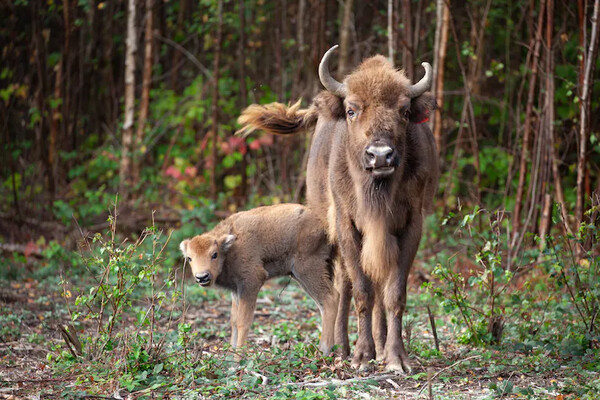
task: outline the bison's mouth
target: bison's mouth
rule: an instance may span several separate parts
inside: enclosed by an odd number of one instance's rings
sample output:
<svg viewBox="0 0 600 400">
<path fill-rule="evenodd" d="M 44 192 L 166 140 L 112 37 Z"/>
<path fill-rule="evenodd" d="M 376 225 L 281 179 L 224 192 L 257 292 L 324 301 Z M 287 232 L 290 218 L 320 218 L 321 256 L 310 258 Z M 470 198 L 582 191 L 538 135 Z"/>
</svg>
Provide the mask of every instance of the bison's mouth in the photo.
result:
<svg viewBox="0 0 600 400">
<path fill-rule="evenodd" d="M 202 286 L 206 286 L 210 285 L 211 281 L 211 274 L 207 272 L 205 273 L 200 273 L 195 275 L 196 282 L 200 285 Z"/>
<path fill-rule="evenodd" d="M 373 168 L 366 168 L 367 171 L 371 172 L 371 174 L 375 177 L 381 178 L 386 177 L 390 175 L 395 171 L 395 167 L 393 166 L 384 166 L 386 167 L 381 166 L 383 167 Z"/>
</svg>

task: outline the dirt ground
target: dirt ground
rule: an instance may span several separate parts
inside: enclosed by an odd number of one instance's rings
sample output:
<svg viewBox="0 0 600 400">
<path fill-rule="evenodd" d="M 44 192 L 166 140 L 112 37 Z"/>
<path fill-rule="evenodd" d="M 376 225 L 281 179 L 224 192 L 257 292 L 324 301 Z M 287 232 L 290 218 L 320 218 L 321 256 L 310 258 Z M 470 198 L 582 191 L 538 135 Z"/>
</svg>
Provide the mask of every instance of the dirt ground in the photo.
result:
<svg viewBox="0 0 600 400">
<path fill-rule="evenodd" d="M 60 397 L 55 387 L 78 386 L 77 376 L 68 374 L 56 376 L 47 357 L 49 347 L 64 345 L 57 326 L 69 321 L 64 301 L 59 292 L 53 292 L 40 282 L 29 280 L 22 282 L 3 283 L 0 289 L 0 316 L 2 323 L 0 349 L 0 399 L 42 399 Z M 454 349 L 449 345 L 444 345 L 445 362 L 423 360 L 413 355 L 416 372 L 429 373 L 429 379 L 411 379 L 401 374 L 387 373 L 378 366 L 368 373 L 355 373 L 346 366 L 340 366 L 337 379 L 322 380 L 313 378 L 292 383 L 291 388 L 312 389 L 332 385 L 336 386 L 353 385 L 364 381 L 377 382 L 362 398 L 429 399 L 469 399 L 527 397 L 512 395 L 503 395 L 501 391 L 489 389 L 492 384 L 507 385 L 507 381 L 519 388 L 531 388 L 532 395 L 528 397 L 561 400 L 574 397 L 560 395 L 560 388 L 563 381 L 573 371 L 561 370 L 550 373 L 525 373 L 508 367 L 492 375 L 484 361 L 479 368 L 461 368 L 468 361 L 474 361 L 482 357 L 463 349 Z M 226 295 L 211 303 L 211 309 L 191 307 L 188 314 L 188 320 L 220 325 L 224 330 L 228 330 L 229 316 L 229 302 Z M 259 300 L 254 326 L 267 326 L 273 323 L 274 306 L 272 297 L 267 296 Z M 99 398 L 110 399 L 148 397 L 150 393 L 124 395 L 111 390 L 119 388 L 107 388 L 104 395 L 84 396 L 80 398 Z M 202 347 L 207 351 L 217 351 L 223 345 L 224 338 L 208 338 Z M 266 348 L 273 345 L 272 338 L 251 333 L 250 342 Z M 290 317 L 300 321 L 314 314 L 316 310 L 300 310 L 301 315 Z M 430 341 L 432 336 L 425 330 L 412 335 L 424 335 L 417 340 Z M 442 340 L 449 334 L 442 328 L 438 333 Z M 275 283 L 271 287 L 275 297 L 280 289 Z M 303 296 L 290 289 L 291 296 Z M 555 386 L 556 391 L 548 389 Z"/>
</svg>

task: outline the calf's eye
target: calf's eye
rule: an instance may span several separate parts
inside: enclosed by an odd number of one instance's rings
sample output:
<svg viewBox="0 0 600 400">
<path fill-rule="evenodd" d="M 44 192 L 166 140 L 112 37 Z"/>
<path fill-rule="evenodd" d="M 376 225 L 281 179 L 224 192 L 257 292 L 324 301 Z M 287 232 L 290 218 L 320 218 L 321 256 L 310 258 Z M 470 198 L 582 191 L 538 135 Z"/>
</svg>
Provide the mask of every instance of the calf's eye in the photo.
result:
<svg viewBox="0 0 600 400">
<path fill-rule="evenodd" d="M 188 263 L 192 261 L 191 258 L 192 257 L 186 257 L 186 260 Z"/>
<path fill-rule="evenodd" d="M 356 112 L 352 109 L 348 109 L 347 112 L 348 117 L 351 119 L 355 117 L 356 116 Z"/>
<path fill-rule="evenodd" d="M 216 259 L 218 255 L 217 252 L 215 252 L 211 255 L 211 259 Z"/>
</svg>

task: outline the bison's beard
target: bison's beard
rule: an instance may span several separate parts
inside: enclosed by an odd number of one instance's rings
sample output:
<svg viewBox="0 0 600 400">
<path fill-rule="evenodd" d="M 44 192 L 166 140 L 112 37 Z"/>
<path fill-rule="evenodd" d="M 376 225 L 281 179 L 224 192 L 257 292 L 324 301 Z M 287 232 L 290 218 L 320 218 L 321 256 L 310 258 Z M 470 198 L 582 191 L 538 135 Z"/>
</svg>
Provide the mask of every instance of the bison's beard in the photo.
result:
<svg viewBox="0 0 600 400">
<path fill-rule="evenodd" d="M 363 191 L 363 207 L 376 213 L 388 214 L 393 212 L 389 208 L 393 202 L 392 193 L 394 193 L 395 179 L 397 175 L 395 173 L 386 177 L 378 177 L 367 174 L 362 185 Z"/>
</svg>

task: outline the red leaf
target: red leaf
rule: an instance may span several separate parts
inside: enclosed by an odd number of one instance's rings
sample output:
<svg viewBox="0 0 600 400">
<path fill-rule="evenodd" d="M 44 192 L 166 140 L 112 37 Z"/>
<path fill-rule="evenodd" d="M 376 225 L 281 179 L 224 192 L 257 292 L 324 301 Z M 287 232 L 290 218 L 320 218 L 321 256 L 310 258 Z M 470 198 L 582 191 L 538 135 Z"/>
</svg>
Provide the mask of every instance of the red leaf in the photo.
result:
<svg viewBox="0 0 600 400">
<path fill-rule="evenodd" d="M 255 140 L 249 145 L 250 149 L 254 150 L 258 150 L 261 146 L 261 143 L 257 140 Z"/>
<path fill-rule="evenodd" d="M 38 251 L 38 248 L 33 241 L 29 241 L 26 246 L 24 250 L 24 254 L 26 258 L 30 258 L 28 257 L 33 253 Z"/>
</svg>

